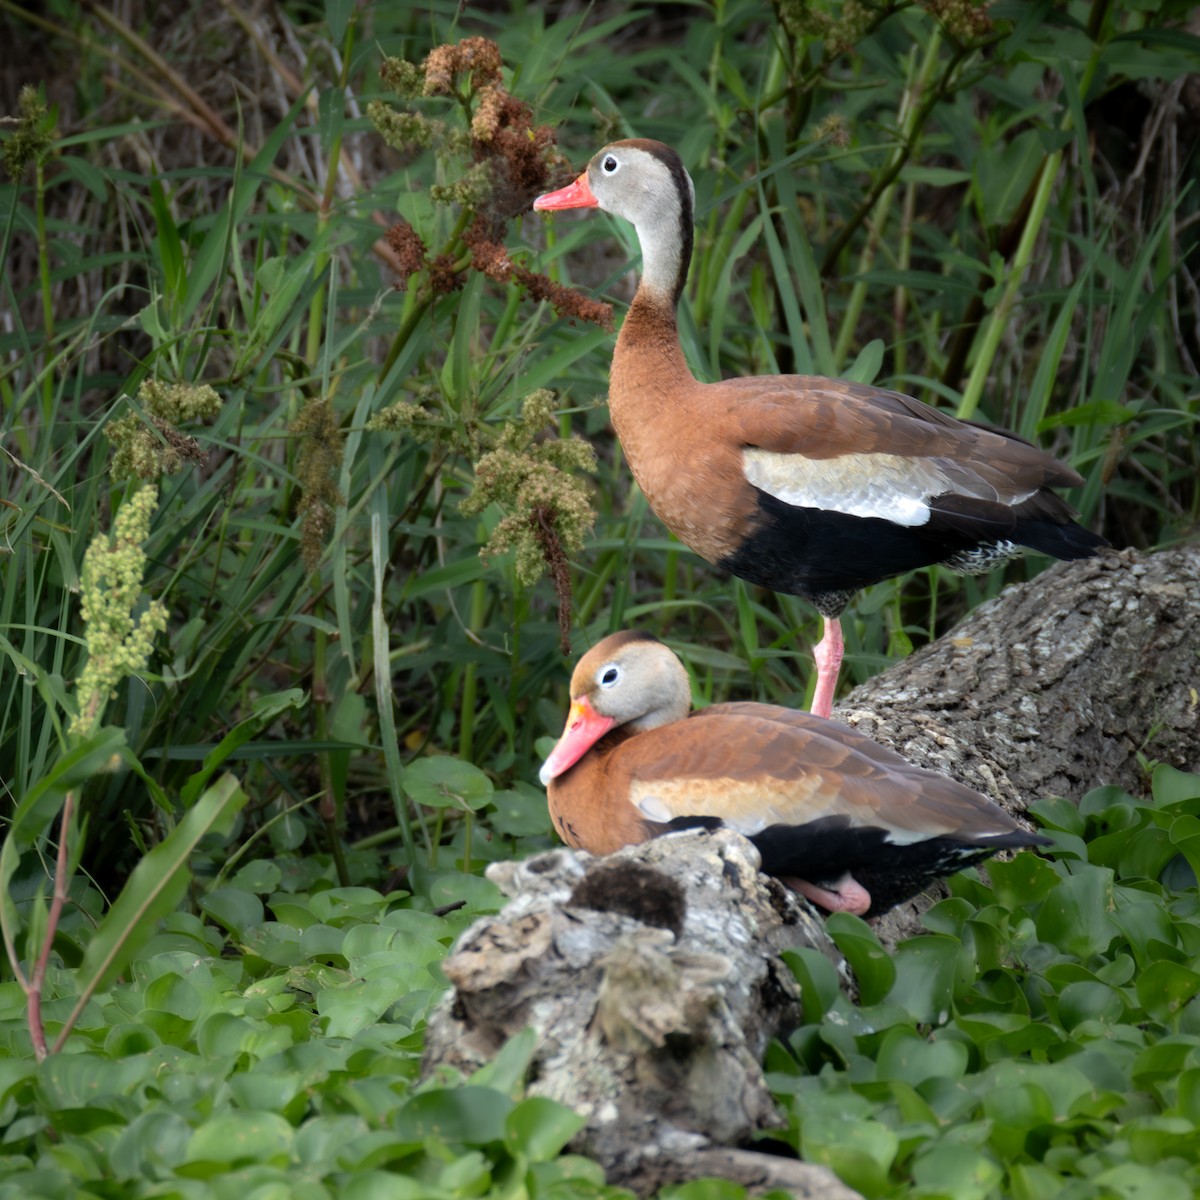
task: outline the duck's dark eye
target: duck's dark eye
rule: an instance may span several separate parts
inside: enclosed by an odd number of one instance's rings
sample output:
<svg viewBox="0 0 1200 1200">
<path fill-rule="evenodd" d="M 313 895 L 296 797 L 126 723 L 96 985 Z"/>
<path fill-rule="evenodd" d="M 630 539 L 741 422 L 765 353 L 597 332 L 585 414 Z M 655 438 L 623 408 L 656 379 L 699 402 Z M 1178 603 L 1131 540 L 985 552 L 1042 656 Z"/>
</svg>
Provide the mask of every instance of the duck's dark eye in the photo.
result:
<svg viewBox="0 0 1200 1200">
<path fill-rule="evenodd" d="M 602 162 L 602 168 L 605 173 L 612 174 L 619 168 L 619 162 L 613 155 L 607 155 Z"/>
<path fill-rule="evenodd" d="M 620 670 L 614 665 L 610 665 L 602 670 L 599 677 L 599 682 L 602 687 L 609 688 L 615 685 L 618 681 L 620 677 Z"/>
</svg>

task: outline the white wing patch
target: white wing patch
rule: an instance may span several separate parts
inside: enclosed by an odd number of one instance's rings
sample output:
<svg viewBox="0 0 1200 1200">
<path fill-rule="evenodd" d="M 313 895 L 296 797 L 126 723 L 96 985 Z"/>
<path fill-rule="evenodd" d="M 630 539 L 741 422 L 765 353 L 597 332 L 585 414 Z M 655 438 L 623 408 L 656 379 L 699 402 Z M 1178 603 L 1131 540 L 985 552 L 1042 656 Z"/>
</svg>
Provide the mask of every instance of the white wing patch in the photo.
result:
<svg viewBox="0 0 1200 1200">
<path fill-rule="evenodd" d="M 908 527 L 924 525 L 930 520 L 930 498 L 954 489 L 950 479 L 929 460 L 886 454 L 848 454 L 826 459 L 811 459 L 799 454 L 783 454 L 748 446 L 743 451 L 743 471 L 747 482 L 782 501 L 795 506 L 830 510 L 853 516 L 879 518 Z"/>
<path fill-rule="evenodd" d="M 665 823 L 673 819 L 675 815 L 659 796 L 651 794 L 645 794 L 635 799 L 636 806 L 646 818 L 656 822 Z"/>
</svg>

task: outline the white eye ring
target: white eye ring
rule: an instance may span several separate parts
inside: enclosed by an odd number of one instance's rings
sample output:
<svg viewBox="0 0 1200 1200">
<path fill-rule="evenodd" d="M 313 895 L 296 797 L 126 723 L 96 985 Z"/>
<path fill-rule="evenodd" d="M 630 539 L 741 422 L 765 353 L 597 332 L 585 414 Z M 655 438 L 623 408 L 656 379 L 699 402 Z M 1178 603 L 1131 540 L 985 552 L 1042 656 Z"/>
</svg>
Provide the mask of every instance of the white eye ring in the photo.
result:
<svg viewBox="0 0 1200 1200">
<path fill-rule="evenodd" d="M 619 667 L 615 664 L 610 663 L 603 667 L 599 673 L 598 677 L 598 681 L 601 687 L 607 689 L 611 688 L 617 684 L 622 676 Z"/>
<path fill-rule="evenodd" d="M 610 175 L 614 173 L 619 169 L 620 161 L 614 156 L 609 154 L 604 157 L 601 164 L 601 168 L 605 173 Z"/>
</svg>

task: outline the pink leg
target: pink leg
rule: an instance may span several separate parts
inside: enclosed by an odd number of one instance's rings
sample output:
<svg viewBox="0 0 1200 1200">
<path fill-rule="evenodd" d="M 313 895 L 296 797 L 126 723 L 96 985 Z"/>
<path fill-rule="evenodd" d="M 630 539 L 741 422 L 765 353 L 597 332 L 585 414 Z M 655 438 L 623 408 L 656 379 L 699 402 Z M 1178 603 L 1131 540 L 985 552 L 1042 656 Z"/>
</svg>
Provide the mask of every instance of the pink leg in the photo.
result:
<svg viewBox="0 0 1200 1200">
<path fill-rule="evenodd" d="M 829 912 L 844 911 L 859 915 L 865 914 L 871 907 L 870 894 L 848 872 L 831 889 L 824 889 L 803 880 L 792 878 L 781 879 L 782 882 Z"/>
<path fill-rule="evenodd" d="M 824 638 L 814 647 L 813 655 L 817 671 L 817 681 L 811 710 L 812 714 L 827 719 L 831 717 L 832 705 L 844 650 L 844 645 L 840 619 L 824 617 Z"/>
</svg>

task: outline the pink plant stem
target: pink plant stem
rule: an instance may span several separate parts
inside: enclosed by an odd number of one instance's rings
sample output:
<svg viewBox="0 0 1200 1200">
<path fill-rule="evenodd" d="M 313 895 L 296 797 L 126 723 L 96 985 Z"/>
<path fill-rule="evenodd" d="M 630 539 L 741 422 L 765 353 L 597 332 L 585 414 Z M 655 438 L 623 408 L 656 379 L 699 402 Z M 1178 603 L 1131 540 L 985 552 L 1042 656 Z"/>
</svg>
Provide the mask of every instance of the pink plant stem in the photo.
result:
<svg viewBox="0 0 1200 1200">
<path fill-rule="evenodd" d="M 42 1019 L 42 990 L 58 922 L 68 894 L 68 834 L 74 806 L 74 793 L 70 790 L 66 795 L 62 815 L 53 896 L 47 919 L 47 928 L 41 951 L 27 986 L 27 1006 L 28 1022 L 35 1055 L 38 1061 L 44 1060 L 49 1052 L 47 1047 Z"/>
</svg>

